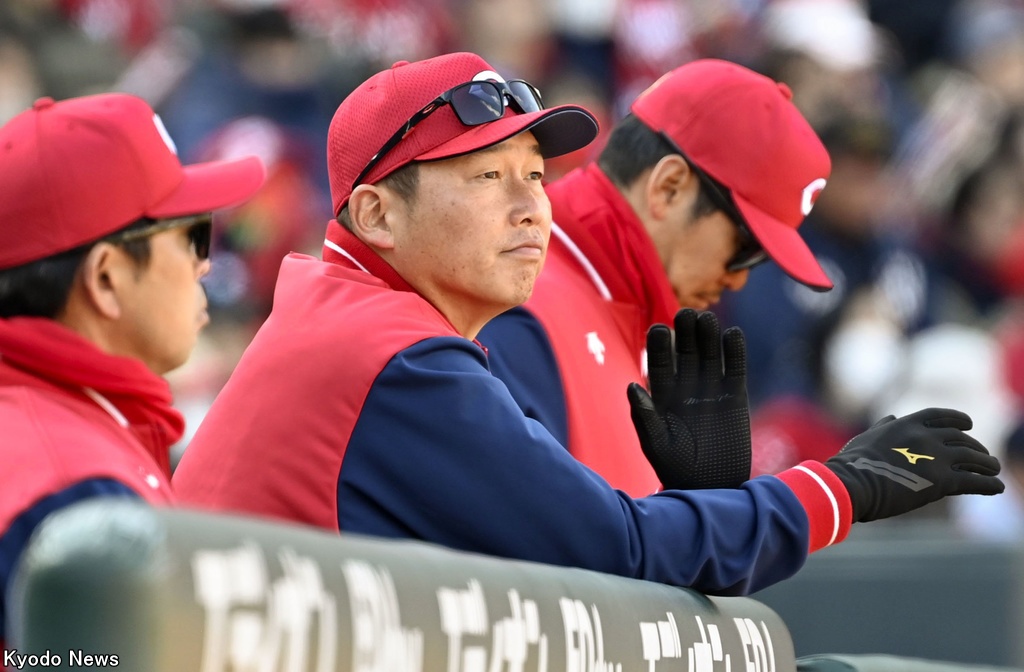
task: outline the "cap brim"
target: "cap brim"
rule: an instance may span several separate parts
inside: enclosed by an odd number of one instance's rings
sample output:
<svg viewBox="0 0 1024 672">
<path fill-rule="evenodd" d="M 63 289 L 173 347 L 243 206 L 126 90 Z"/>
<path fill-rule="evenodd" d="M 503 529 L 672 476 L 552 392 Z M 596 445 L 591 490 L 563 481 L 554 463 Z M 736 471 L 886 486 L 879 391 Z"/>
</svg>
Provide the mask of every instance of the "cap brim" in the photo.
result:
<svg viewBox="0 0 1024 672">
<path fill-rule="evenodd" d="M 416 157 L 419 162 L 451 158 L 479 150 L 502 142 L 524 131 L 531 131 L 537 140 L 544 158 L 557 157 L 583 148 L 596 138 L 599 128 L 598 123 L 591 113 L 580 106 L 565 105 L 525 114 L 507 114 L 501 119 L 475 127 L 468 127 L 466 132 Z"/>
<path fill-rule="evenodd" d="M 265 168 L 255 155 L 236 160 L 201 163 L 183 167 L 184 178 L 178 187 L 167 197 L 146 211 L 147 217 L 164 218 L 207 212 L 240 204 L 256 193 L 265 180 Z"/>
<path fill-rule="evenodd" d="M 769 256 L 793 279 L 817 291 L 827 291 L 833 289 L 833 284 L 796 229 L 774 218 L 755 207 L 751 202 L 734 192 L 733 196 L 750 229 Z"/>
</svg>

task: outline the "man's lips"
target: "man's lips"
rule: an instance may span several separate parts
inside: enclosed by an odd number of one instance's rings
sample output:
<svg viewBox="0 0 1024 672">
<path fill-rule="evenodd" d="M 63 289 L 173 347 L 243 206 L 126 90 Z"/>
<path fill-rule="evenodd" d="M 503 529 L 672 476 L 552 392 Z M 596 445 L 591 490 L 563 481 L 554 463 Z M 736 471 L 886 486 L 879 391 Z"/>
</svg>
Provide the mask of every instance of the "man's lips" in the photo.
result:
<svg viewBox="0 0 1024 672">
<path fill-rule="evenodd" d="M 532 256 L 540 256 L 544 250 L 544 243 L 540 240 L 527 240 L 516 243 L 502 252 Z"/>
</svg>

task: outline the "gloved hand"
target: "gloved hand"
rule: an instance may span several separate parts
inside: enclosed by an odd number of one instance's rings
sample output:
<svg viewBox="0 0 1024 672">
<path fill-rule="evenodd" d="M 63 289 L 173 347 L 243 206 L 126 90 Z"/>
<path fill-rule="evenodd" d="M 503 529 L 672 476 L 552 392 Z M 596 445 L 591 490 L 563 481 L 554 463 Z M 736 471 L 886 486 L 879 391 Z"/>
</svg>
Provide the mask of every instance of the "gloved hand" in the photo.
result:
<svg viewBox="0 0 1024 672">
<path fill-rule="evenodd" d="M 641 385 L 632 382 L 627 390 L 633 420 L 643 451 L 666 489 L 734 488 L 749 480 L 751 464 L 751 441 L 746 379 L 746 356 L 744 336 L 740 328 L 732 327 L 721 337 L 717 318 L 713 313 L 682 309 L 675 316 L 675 348 L 671 333 L 666 325 L 653 325 L 647 333 L 647 356 L 651 393 L 647 393 Z"/>
<path fill-rule="evenodd" d="M 999 494 L 1005 487 L 996 476 L 1000 470 L 1000 464 L 976 439 L 963 432 L 973 427 L 969 415 L 952 409 L 928 408 L 897 419 L 890 414 L 863 433 L 850 440 L 841 451 L 824 462 L 844 484 L 850 496 L 854 522 L 865 522 L 903 514 L 949 495 L 962 494 Z"/>
</svg>

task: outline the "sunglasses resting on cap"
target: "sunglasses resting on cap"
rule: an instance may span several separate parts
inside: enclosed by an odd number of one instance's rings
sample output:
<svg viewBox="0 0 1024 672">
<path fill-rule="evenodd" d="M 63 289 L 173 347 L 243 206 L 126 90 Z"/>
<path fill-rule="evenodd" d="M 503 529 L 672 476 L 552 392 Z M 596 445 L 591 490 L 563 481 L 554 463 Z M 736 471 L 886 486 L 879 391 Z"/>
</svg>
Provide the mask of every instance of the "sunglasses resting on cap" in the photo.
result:
<svg viewBox="0 0 1024 672">
<path fill-rule="evenodd" d="M 443 105 L 450 105 L 461 123 L 466 126 L 476 126 L 498 120 L 504 116 L 507 103 L 520 114 L 539 111 L 544 109 L 539 90 L 523 80 L 514 80 L 503 82 L 486 80 L 466 82 L 444 92 L 412 116 L 374 155 L 353 182 L 352 189 L 359 185 L 386 154 L 390 151 L 410 133 L 414 127 Z"/>
</svg>

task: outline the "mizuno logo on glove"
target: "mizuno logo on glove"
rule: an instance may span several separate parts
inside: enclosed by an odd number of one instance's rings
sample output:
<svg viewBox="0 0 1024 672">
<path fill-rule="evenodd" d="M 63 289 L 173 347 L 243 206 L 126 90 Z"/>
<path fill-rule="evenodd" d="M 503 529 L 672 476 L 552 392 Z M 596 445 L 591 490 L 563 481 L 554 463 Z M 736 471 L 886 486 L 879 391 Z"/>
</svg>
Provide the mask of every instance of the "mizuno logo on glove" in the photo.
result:
<svg viewBox="0 0 1024 672">
<path fill-rule="evenodd" d="M 929 460 L 934 460 L 934 457 L 922 454 L 917 454 L 913 453 L 907 448 L 892 448 L 893 451 L 903 454 L 912 465 L 916 465 L 918 460 L 922 459 Z"/>
<path fill-rule="evenodd" d="M 844 448 L 825 463 L 843 483 L 850 497 L 854 521 L 863 522 L 900 515 L 950 495 L 973 494 L 992 495 L 1004 491 L 1004 485 L 999 479 L 1000 463 L 977 439 L 965 432 L 974 426 L 969 415 L 955 409 L 927 408 L 902 417 L 886 416 L 848 442 Z"/>
</svg>

